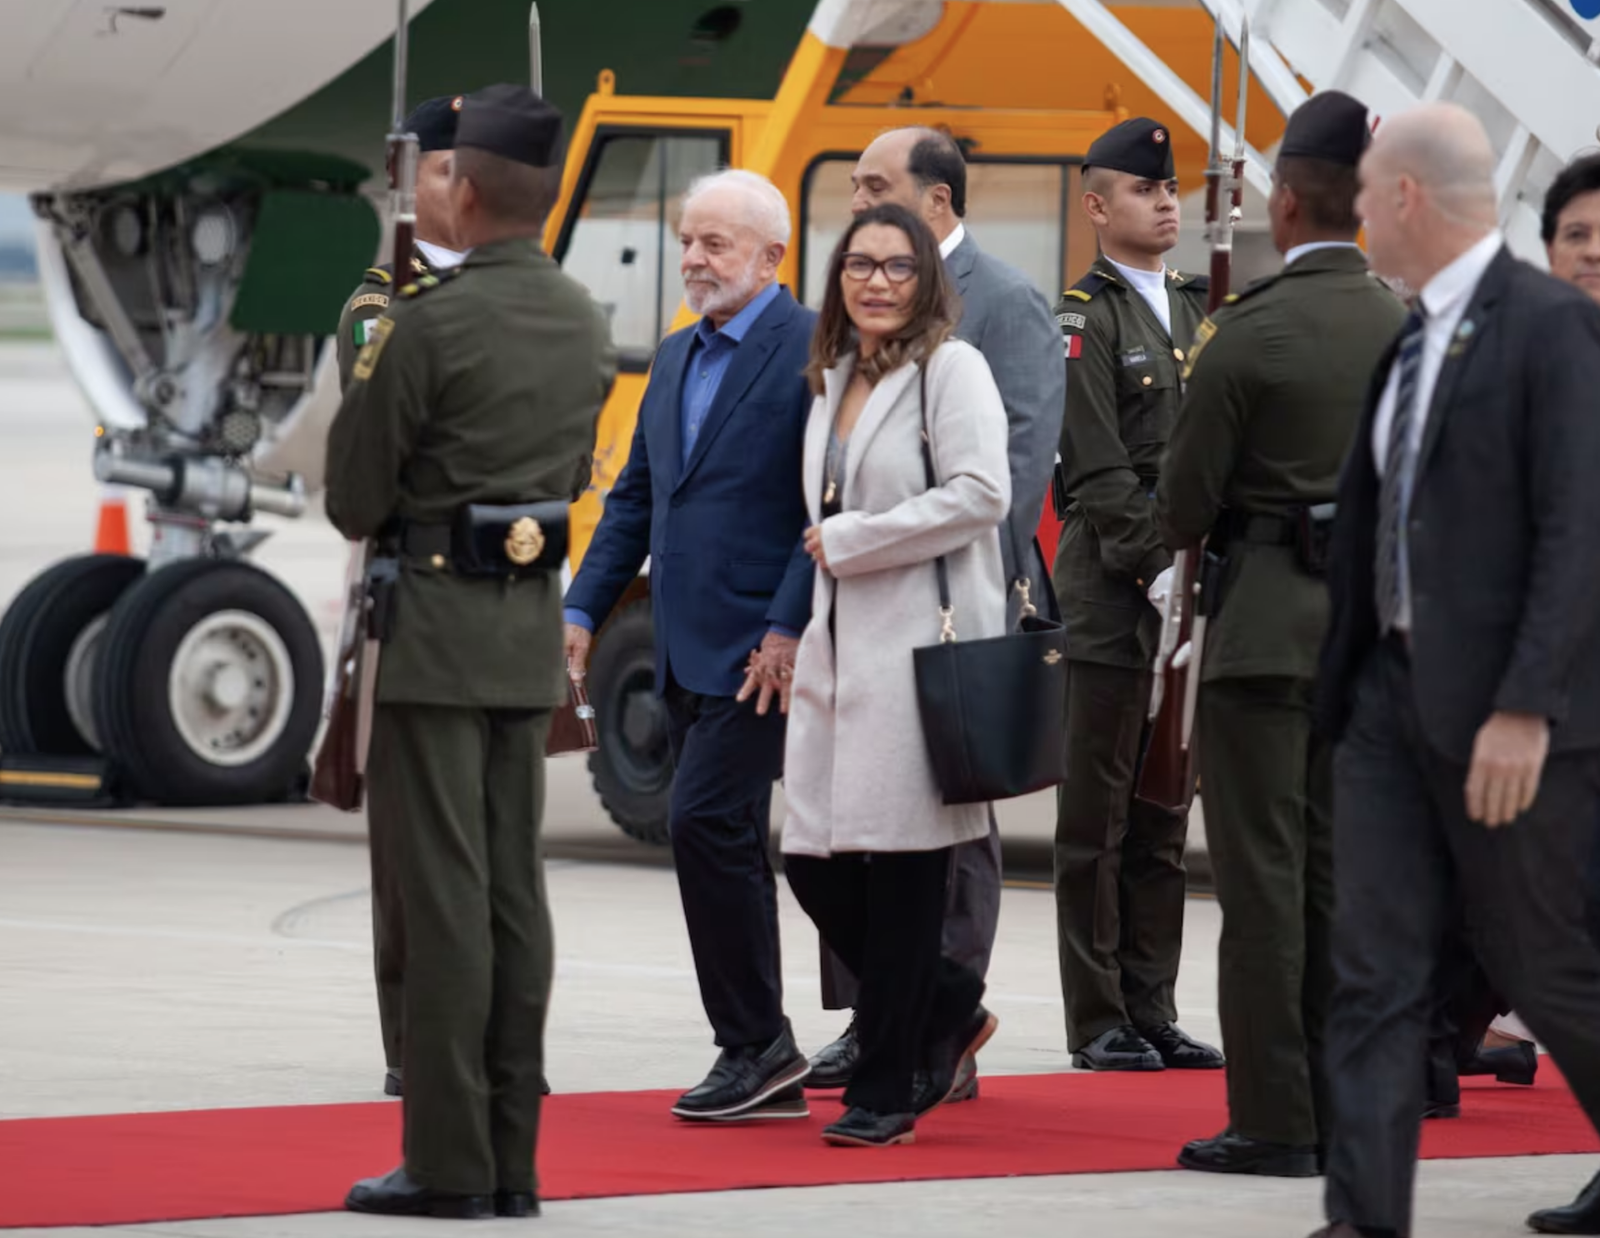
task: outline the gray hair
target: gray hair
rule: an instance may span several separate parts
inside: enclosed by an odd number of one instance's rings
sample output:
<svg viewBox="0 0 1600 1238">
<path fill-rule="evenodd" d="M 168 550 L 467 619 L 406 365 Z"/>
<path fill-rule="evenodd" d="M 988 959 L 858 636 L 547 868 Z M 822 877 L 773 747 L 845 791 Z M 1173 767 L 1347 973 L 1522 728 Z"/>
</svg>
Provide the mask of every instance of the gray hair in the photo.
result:
<svg viewBox="0 0 1600 1238">
<path fill-rule="evenodd" d="M 730 169 L 701 177 L 692 183 L 683 200 L 685 210 L 700 197 L 710 192 L 726 189 L 738 191 L 745 204 L 743 222 L 758 234 L 763 241 L 788 245 L 792 235 L 791 216 L 787 200 L 779 189 L 768 179 L 756 173 L 739 169 Z"/>
</svg>

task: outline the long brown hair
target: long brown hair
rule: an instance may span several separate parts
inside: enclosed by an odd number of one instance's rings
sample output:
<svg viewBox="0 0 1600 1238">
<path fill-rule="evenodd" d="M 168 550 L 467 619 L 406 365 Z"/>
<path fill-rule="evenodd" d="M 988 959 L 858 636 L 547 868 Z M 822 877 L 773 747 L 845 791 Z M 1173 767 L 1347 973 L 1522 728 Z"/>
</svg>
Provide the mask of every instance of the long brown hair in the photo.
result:
<svg viewBox="0 0 1600 1238">
<path fill-rule="evenodd" d="M 925 362 L 953 333 L 959 313 L 959 298 L 948 278 L 937 240 L 924 220 L 900 204 L 882 204 L 856 216 L 840 240 L 830 260 L 824 298 L 805 373 L 815 394 L 823 393 L 823 372 L 836 366 L 840 358 L 858 347 L 857 331 L 847 312 L 842 288 L 844 259 L 856 234 L 865 226 L 880 225 L 896 228 L 909 238 L 916 266 L 916 290 L 908 322 L 859 367 L 871 385 L 908 362 Z"/>
</svg>

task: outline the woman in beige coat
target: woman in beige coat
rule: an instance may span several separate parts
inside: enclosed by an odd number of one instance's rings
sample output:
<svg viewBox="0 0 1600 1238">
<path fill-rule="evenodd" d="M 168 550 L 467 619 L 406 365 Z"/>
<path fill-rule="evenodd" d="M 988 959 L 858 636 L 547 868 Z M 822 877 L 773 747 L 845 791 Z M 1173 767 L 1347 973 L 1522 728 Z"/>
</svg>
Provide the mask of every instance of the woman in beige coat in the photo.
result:
<svg viewBox="0 0 1600 1238">
<path fill-rule="evenodd" d="M 956 309 L 936 241 L 922 220 L 903 208 L 885 205 L 856 217 L 833 256 L 810 369 L 816 399 L 807 430 L 804 483 L 812 524 L 806 544 L 818 564 L 813 615 L 797 650 L 784 770 L 788 815 L 782 838 L 789 884 L 831 948 L 862 982 L 857 1015 L 863 1055 L 845 1096 L 847 1113 L 823 1133 L 833 1143 L 872 1147 L 912 1141 L 915 1118 L 947 1098 L 961 1058 L 988 1041 L 996 1021 L 979 1003 L 984 985 L 975 974 L 941 958 L 940 942 L 951 847 L 988 835 L 987 805 L 944 806 L 935 782 L 918 713 L 912 650 L 939 642 L 942 628 L 935 562 L 942 555 L 948 566 L 955 631 L 964 639 L 997 636 L 1005 629 L 1005 591 L 997 529 L 1010 504 L 1006 416 L 982 354 L 950 337 Z M 927 424 L 937 485 L 927 484 L 921 441 Z"/>
</svg>

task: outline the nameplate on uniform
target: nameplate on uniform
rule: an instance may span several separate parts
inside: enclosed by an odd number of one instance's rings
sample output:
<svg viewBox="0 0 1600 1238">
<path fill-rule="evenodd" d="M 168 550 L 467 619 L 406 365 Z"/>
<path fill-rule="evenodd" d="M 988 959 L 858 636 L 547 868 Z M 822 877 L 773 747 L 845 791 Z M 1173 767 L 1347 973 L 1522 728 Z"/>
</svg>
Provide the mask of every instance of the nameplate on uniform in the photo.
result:
<svg viewBox="0 0 1600 1238">
<path fill-rule="evenodd" d="M 1125 367 L 1129 367 L 1149 364 L 1150 358 L 1148 351 L 1142 347 L 1130 349 L 1119 354 L 1120 363 Z"/>
<path fill-rule="evenodd" d="M 352 379 L 356 381 L 366 381 L 370 379 L 387 341 L 394 327 L 394 321 L 386 316 L 370 321 L 368 334 L 352 371 Z"/>
</svg>

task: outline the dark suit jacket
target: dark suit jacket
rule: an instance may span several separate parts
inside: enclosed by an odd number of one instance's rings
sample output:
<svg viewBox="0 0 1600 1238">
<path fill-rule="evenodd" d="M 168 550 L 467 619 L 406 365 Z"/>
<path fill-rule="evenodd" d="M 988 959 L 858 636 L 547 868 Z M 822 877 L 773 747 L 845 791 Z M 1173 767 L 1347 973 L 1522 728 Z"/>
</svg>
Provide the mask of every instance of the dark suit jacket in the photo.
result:
<svg viewBox="0 0 1600 1238">
<path fill-rule="evenodd" d="M 1443 362 L 1420 453 L 1408 527 L 1412 595 L 1412 665 L 1418 712 L 1428 743 L 1455 762 L 1469 763 L 1476 733 L 1493 711 L 1540 714 L 1552 722 L 1552 751 L 1600 747 L 1600 403 L 1600 308 L 1588 296 L 1501 251 L 1481 279 Z M 1348 720 L 1356 677 L 1378 639 L 1374 571 L 1380 484 L 1372 454 L 1372 429 L 1378 405 L 1399 341 L 1379 364 L 1341 481 L 1329 576 L 1333 616 L 1321 659 L 1320 721 L 1337 738 Z"/>
<path fill-rule="evenodd" d="M 1024 574 L 1030 579 L 1031 599 L 1042 611 L 1050 584 L 1048 569 L 1034 545 L 1058 445 L 1065 405 L 1066 369 L 1058 329 L 1047 301 L 1021 272 L 980 249 L 969 230 L 945 262 L 961 298 L 962 310 L 955 335 L 979 350 L 988 363 L 1006 411 L 1009 426 L 1008 453 L 1012 486 L 1012 507 L 1001 530 L 1003 565 L 1008 587 Z"/>
<path fill-rule="evenodd" d="M 682 462 L 681 397 L 693 328 L 670 335 L 659 348 L 640 410 L 627 464 L 606 501 L 604 515 L 564 603 L 601 624 L 649 555 L 659 692 L 670 674 L 685 690 L 708 695 L 734 696 L 744 681 L 744 666 L 773 623 L 800 632 L 810 619 L 814 565 L 800 543 L 807 519 L 802 489 L 803 440 L 812 397 L 803 375 L 817 316 L 784 292 L 760 315 L 736 350 L 686 465 Z"/>
</svg>

